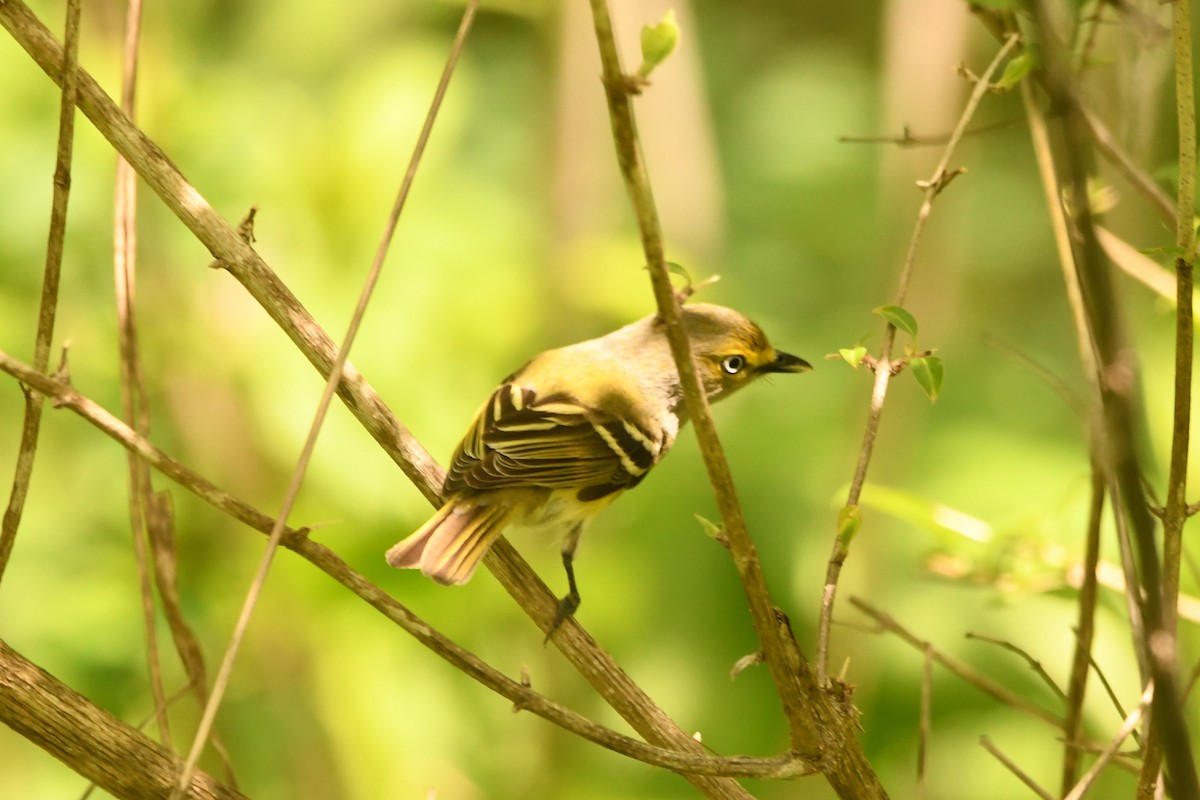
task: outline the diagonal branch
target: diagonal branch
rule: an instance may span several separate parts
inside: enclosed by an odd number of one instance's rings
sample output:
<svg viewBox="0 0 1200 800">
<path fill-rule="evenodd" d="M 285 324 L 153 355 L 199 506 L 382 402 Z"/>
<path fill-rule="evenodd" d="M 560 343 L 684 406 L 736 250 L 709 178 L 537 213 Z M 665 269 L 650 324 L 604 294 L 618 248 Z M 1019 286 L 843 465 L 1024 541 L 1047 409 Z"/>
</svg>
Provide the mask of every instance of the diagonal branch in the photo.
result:
<svg viewBox="0 0 1200 800">
<path fill-rule="evenodd" d="M 857 716 L 845 698 L 824 690 L 801 653 L 785 615 L 773 603 L 735 491 L 732 476 L 711 417 L 706 396 L 696 373 L 679 305 L 666 268 L 662 232 L 638 136 L 628 80 L 622 68 L 606 0 L 591 0 L 592 15 L 603 71 L 602 75 L 618 162 L 633 206 L 660 317 L 663 321 L 689 413 L 722 518 L 731 553 L 749 603 L 752 620 L 788 724 L 792 750 L 808 756 L 824 754 L 822 771 L 840 797 L 887 797 L 856 737 Z"/>
<path fill-rule="evenodd" d="M 463 673 L 514 703 L 517 709 L 529 711 L 592 742 L 645 763 L 698 776 L 722 776 L 768 778 L 790 778 L 813 773 L 816 765 L 791 753 L 769 757 L 719 756 L 704 751 L 690 752 L 643 743 L 591 721 L 541 695 L 525 683 L 512 680 L 428 625 L 411 611 L 351 567 L 329 548 L 308 538 L 308 530 L 285 527 L 280 544 L 310 562 Z M 55 406 L 71 410 L 139 458 L 204 501 L 255 530 L 269 535 L 276 525 L 275 519 L 230 495 L 150 443 L 134 429 L 67 384 L 40 373 L 0 351 L 0 370 L 26 383 L 36 391 L 53 400 Z"/>
<path fill-rule="evenodd" d="M 42 748 L 76 772 L 116 797 L 139 798 L 165 797 L 177 773 L 177 759 L 173 752 L 97 706 L 16 652 L 0 639 L 0 721 Z M 189 787 L 191 800 L 246 800 L 245 796 L 204 773 L 197 773 Z"/>
</svg>

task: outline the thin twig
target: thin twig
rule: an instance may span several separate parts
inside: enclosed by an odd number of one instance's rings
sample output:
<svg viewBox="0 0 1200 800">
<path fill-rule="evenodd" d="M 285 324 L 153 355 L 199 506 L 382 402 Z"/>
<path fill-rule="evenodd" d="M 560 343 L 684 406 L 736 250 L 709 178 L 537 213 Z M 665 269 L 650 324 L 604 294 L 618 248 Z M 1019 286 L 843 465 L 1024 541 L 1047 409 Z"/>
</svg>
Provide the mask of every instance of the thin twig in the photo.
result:
<svg viewBox="0 0 1200 800">
<path fill-rule="evenodd" d="M 1187 474 L 1190 431 L 1193 358 L 1193 269 L 1195 257 L 1194 226 L 1196 151 L 1196 133 L 1192 47 L 1191 0 L 1176 0 L 1173 4 L 1173 28 L 1179 177 L 1177 188 L 1175 232 L 1176 259 L 1176 311 L 1173 416 L 1168 480 L 1163 516 L 1162 574 L 1161 585 L 1164 635 L 1174 643 L 1178 627 L 1178 606 L 1184 525 L 1187 519 Z M 1159 783 L 1166 733 L 1155 721 L 1157 709 L 1152 714 L 1139 790 L 1144 795 Z"/>
<path fill-rule="evenodd" d="M 141 361 L 136 319 L 136 255 L 137 251 L 136 176 L 126 160 L 118 156 L 115 180 L 113 263 L 123 417 L 143 436 L 149 436 L 150 416 Z M 150 508 L 153 501 L 149 468 L 132 454 L 127 454 L 128 496 L 131 539 L 138 576 L 146 660 L 160 741 L 169 749 L 173 749 L 167 713 L 167 702 L 158 643 L 156 608 L 151 573 L 157 560 L 147 556 L 147 543 L 155 538 L 149 530 Z M 121 107 L 131 120 L 135 118 L 138 43 L 141 23 L 141 0 L 132 0 L 127 9 L 123 54 Z"/>
<path fill-rule="evenodd" d="M 617 733 L 587 719 L 545 697 L 521 681 L 510 679 L 469 651 L 445 637 L 349 565 L 328 548 L 308 538 L 308 530 L 285 527 L 280 544 L 309 561 L 463 673 L 524 709 L 584 738 L 639 761 L 695 776 L 720 776 L 774 778 L 796 777 L 814 772 L 817 766 L 811 761 L 790 753 L 771 757 L 717 756 L 704 752 L 689 752 L 648 744 Z M 25 383 L 54 401 L 55 406 L 69 409 L 203 501 L 261 533 L 270 535 L 277 525 L 276 520 L 233 497 L 153 445 L 124 422 L 64 382 L 49 377 L 0 351 L 0 370 Z"/>
<path fill-rule="evenodd" d="M 997 748 L 988 736 L 981 736 L 980 745 L 998 760 L 1023 783 L 1043 800 L 1055 800 L 1054 796 L 1043 788 L 1030 776 Z"/>
<path fill-rule="evenodd" d="M 709 411 L 707 398 L 697 376 L 677 297 L 666 269 L 662 232 L 637 133 L 628 82 L 623 71 L 606 0 L 591 0 L 594 28 L 602 65 L 604 86 L 618 161 L 635 213 L 660 319 L 664 324 L 688 412 L 716 498 L 729 548 L 749 605 L 753 624 L 785 715 L 793 753 L 823 756 L 823 773 L 839 796 L 862 798 L 887 796 L 856 738 L 857 716 L 848 702 L 848 693 L 823 693 L 797 645 L 785 614 L 776 608 L 770 596 L 755 546 L 747 529 L 728 464 Z"/>
<path fill-rule="evenodd" d="M 926 779 L 929 742 L 931 738 L 932 718 L 933 650 L 932 645 L 927 642 L 924 648 L 920 703 L 919 737 L 917 755 L 917 793 L 919 800 L 925 800 L 927 793 Z"/>
<path fill-rule="evenodd" d="M 1019 37 L 1014 34 L 1005 42 L 975 85 L 955 128 L 930 179 L 923 183 L 924 195 L 904 259 L 893 304 L 902 307 L 907 296 L 915 263 L 915 256 L 935 199 L 948 182 L 950 160 L 984 96 L 990 87 L 991 77 L 1018 43 Z M 891 361 L 896 332 L 896 327 L 888 321 L 876 369 L 867 419 L 858 458 L 843 512 L 857 509 L 871 459 L 891 375 Z M 830 629 L 840 573 L 849 552 L 849 540 L 839 531 L 835 535 L 823 589 L 817 637 L 816 662 L 817 677 L 821 685 L 826 685 L 828 677 L 828 657 Z"/>
<path fill-rule="evenodd" d="M 875 607 L 858 597 L 850 596 L 850 603 L 873 619 L 882 630 L 896 635 L 913 647 L 923 652 L 930 647 L 933 659 L 954 674 L 1002 703 L 1042 721 L 1059 730 L 1063 727 L 1063 720 L 1051 712 L 1029 702 L 1026 698 L 1011 691 L 942 652 L 904 627 L 889 614 Z"/>
<path fill-rule="evenodd" d="M 75 78 L 75 70 L 70 69 L 70 78 L 62 82 L 58 138 L 53 184 L 51 213 L 42 288 L 34 347 L 34 364 L 41 373 L 47 370 L 56 317 L 70 188 L 78 82 Z M 25 391 L 25 410 L 12 488 L 0 526 L 0 581 L 2 581 L 15 541 L 29 489 L 38 442 L 43 405 L 43 398 Z M 67 6 L 63 60 L 72 67 L 77 64 L 81 7 L 79 0 L 69 0 Z"/>
<path fill-rule="evenodd" d="M 899 135 L 842 135 L 837 138 L 838 143 L 853 144 L 889 144 L 903 148 L 945 146 L 950 140 L 952 133 L 925 135 L 914 134 L 906 124 Z M 969 138 L 1025 124 L 1026 119 L 1018 117 L 986 124 L 967 129 L 963 133 L 963 138 Z"/>
<path fill-rule="evenodd" d="M 1137 725 L 1143 713 L 1150 704 L 1155 693 L 1154 683 L 1150 683 L 1146 688 L 1138 705 L 1132 710 L 1114 736 L 1107 747 L 1103 750 L 1089 769 L 1075 786 L 1065 795 L 1063 800 L 1080 800 L 1104 767 L 1118 752 L 1122 743 Z"/>
<path fill-rule="evenodd" d="M 967 632 L 964 636 L 969 639 L 973 639 L 996 645 L 1013 653 L 1022 658 L 1041 680 L 1061 699 L 1066 700 L 1066 694 L 1046 671 L 1042 664 L 1026 651 L 1012 642 L 982 634 Z"/>
<path fill-rule="evenodd" d="M 1064 795 L 1078 779 L 1079 749 L 1083 734 L 1083 711 L 1095 628 L 1095 611 L 1098 594 L 1097 567 L 1099 562 L 1101 526 L 1105 501 L 1105 478 L 1102 466 L 1096 458 L 1092 460 L 1091 501 L 1087 526 L 1082 585 L 1079 592 L 1075 645 L 1066 699 L 1064 735 L 1065 742 L 1063 758 L 1061 787 Z"/>
<path fill-rule="evenodd" d="M 681 381 L 685 404 L 715 493 L 729 547 L 750 604 L 753 621 L 790 728 L 793 749 L 814 754 L 819 749 L 815 731 L 803 722 L 809 715 L 802 710 L 803 697 L 795 675 L 799 652 L 776 617 L 754 544 L 748 532 L 729 469 L 692 357 L 679 306 L 665 262 L 662 232 L 638 137 L 626 76 L 621 66 L 606 0 L 590 0 L 617 157 L 633 205 L 657 305 Z"/>
<path fill-rule="evenodd" d="M 216 678 L 190 751 L 182 768 L 175 794 L 181 798 L 185 791 L 210 731 L 233 668 L 234 660 L 267 577 L 276 550 L 282 537 L 287 519 L 299 494 L 317 438 L 335 394 L 349 353 L 382 270 L 382 266 L 442 102 L 478 8 L 479 0 L 469 0 L 450 50 L 449 55 L 386 225 L 383 236 L 365 281 L 342 344 L 338 350 L 323 393 L 287 489 L 258 570 L 248 591 L 229 645 Z"/>
</svg>

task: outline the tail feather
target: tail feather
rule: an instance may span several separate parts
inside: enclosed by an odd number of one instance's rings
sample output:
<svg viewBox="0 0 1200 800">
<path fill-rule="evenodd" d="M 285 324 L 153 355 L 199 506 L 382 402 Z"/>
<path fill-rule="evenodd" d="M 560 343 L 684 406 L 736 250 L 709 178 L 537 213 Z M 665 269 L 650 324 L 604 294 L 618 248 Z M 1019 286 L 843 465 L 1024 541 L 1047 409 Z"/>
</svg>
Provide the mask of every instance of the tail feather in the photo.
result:
<svg viewBox="0 0 1200 800">
<path fill-rule="evenodd" d="M 387 553 L 387 563 L 396 568 L 420 568 L 424 574 L 443 584 L 464 584 L 470 579 L 483 556 L 503 530 L 511 515 L 511 509 L 502 504 L 452 503 L 445 505 L 418 530 L 391 548 Z"/>
</svg>

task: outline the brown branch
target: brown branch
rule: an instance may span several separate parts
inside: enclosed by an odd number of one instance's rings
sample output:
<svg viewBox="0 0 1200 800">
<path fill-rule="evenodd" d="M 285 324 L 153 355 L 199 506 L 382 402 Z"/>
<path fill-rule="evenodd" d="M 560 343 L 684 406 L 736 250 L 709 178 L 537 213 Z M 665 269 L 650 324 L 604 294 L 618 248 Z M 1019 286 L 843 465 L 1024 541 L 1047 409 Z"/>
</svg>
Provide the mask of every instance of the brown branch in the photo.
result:
<svg viewBox="0 0 1200 800">
<path fill-rule="evenodd" d="M 987 736 L 981 736 L 980 741 L 981 746 L 996 758 L 1028 788 L 1044 800 L 1055 800 L 1054 796 L 1047 791 L 995 746 Z"/>
<path fill-rule="evenodd" d="M 1097 567 L 1099 562 L 1101 526 L 1105 501 L 1105 477 L 1101 465 L 1093 458 L 1092 469 L 1091 502 L 1088 519 L 1082 584 L 1080 588 L 1075 647 L 1067 692 L 1064 728 L 1064 747 L 1061 786 L 1064 795 L 1078 779 L 1080 746 L 1083 735 L 1083 707 L 1092 657 L 1091 652 L 1095 629 L 1095 611 L 1098 594 Z"/>
<path fill-rule="evenodd" d="M 34 363 L 42 373 L 47 370 L 56 317 L 71 179 L 78 80 L 71 79 L 62 83 L 61 90 L 59 129 L 53 184 L 51 214 L 42 289 L 34 347 Z M 42 410 L 42 398 L 26 392 L 23 424 L 12 488 L 0 525 L 0 581 L 2 581 L 16 538 L 28 493 L 37 448 Z M 81 6 L 80 0 L 68 0 L 64 41 L 66 50 L 62 56 L 68 64 L 77 65 Z"/>
<path fill-rule="evenodd" d="M 350 567 L 330 549 L 308 538 L 308 530 L 285 527 L 281 545 L 306 559 L 466 675 L 509 700 L 520 710 L 527 710 L 583 738 L 639 761 L 695 776 L 789 778 L 814 773 L 816 765 L 791 753 L 770 757 L 718 756 L 703 750 L 692 752 L 650 745 L 607 729 L 546 698 L 523 682 L 512 680 L 432 628 L 399 602 Z M 159 449 L 115 416 L 62 381 L 54 380 L 0 351 L 0 370 L 22 381 L 54 401 L 56 407 L 69 409 L 203 501 L 259 532 L 270 535 L 276 520 L 236 499 Z M 547 618 L 553 618 L 553 596 L 545 589 L 548 601 Z M 599 662 L 593 671 L 602 670 L 605 665 Z"/>
<path fill-rule="evenodd" d="M 954 130 L 930 179 L 920 183 L 924 194 L 903 263 L 893 304 L 902 307 L 910 285 L 917 250 L 935 199 L 956 173 L 949 170 L 949 162 L 984 96 L 990 87 L 991 77 L 1018 43 L 1019 39 L 1015 34 L 1010 36 L 994 57 L 983 74 L 977 81 Z M 873 452 L 885 400 L 892 373 L 892 352 L 897 331 L 890 321 L 885 326 L 884 339 L 874 372 L 875 376 L 865 429 L 847 499 L 839 518 L 858 512 L 860 498 Z M 839 529 L 835 535 L 823 589 L 817 637 L 816 665 L 818 680 L 824 685 L 827 679 L 829 639 L 838 584 L 842 568 L 849 553 L 850 538 Z"/>
<path fill-rule="evenodd" d="M 125 160 L 118 157 L 115 176 L 113 267 L 118 335 L 120 386 L 124 419 L 143 436 L 149 436 L 150 418 L 136 324 L 136 176 Z M 151 525 L 163 521 L 164 517 L 153 510 L 154 499 L 148 466 L 132 454 L 127 454 L 128 496 L 131 541 L 138 575 L 147 668 L 160 741 L 173 750 L 158 641 L 156 610 L 151 574 L 163 557 L 173 557 L 173 551 L 161 556 L 156 550 L 153 558 L 147 556 L 147 543 L 155 551 L 155 544 L 170 536 L 169 532 L 151 531 Z M 136 93 L 137 54 L 141 17 L 141 1 L 134 0 L 127 10 L 122 72 L 122 110 L 133 119 Z"/>
<path fill-rule="evenodd" d="M 163 797 L 169 792 L 177 773 L 177 759 L 174 753 L 92 703 L 16 652 L 0 639 L 0 721 L 112 795 L 118 797 L 140 798 Z M 189 799 L 197 800 L 244 800 L 244 796 L 202 772 L 197 772 L 190 785 Z"/>
<path fill-rule="evenodd" d="M 705 393 L 697 375 L 679 306 L 665 262 L 661 228 L 638 137 L 627 79 L 620 62 L 606 0 L 592 0 L 591 6 L 603 70 L 603 79 L 619 165 L 634 208 L 660 318 L 664 321 L 688 411 L 717 500 L 731 554 L 749 601 L 753 622 L 791 730 L 791 746 L 801 752 L 815 753 L 819 748 L 816 732 L 804 723 L 802 691 L 795 676 L 800 655 L 785 626 L 780 624 L 763 575 L 755 546 L 749 534 L 726 459 L 713 422 Z"/>
<path fill-rule="evenodd" d="M 1152 682 L 1146 688 L 1139 703 L 1126 718 L 1108 745 L 1101 752 L 1094 763 L 1075 786 L 1064 796 L 1064 800 L 1081 800 L 1102 769 L 1117 755 L 1121 744 L 1136 727 L 1146 709 L 1152 703 L 1152 697 L 1157 693 Z M 1175 798 L 1192 798 L 1195 796 L 1176 793 Z"/>
<path fill-rule="evenodd" d="M 857 715 L 842 696 L 824 691 L 798 648 L 786 616 L 773 603 L 735 491 L 734 482 L 713 421 L 705 393 L 696 374 L 679 305 L 666 268 L 661 227 L 640 146 L 627 77 L 622 68 L 606 0 L 590 0 L 595 32 L 603 70 L 603 81 L 618 161 L 635 213 L 660 318 L 664 323 L 688 411 L 722 518 L 724 535 L 750 607 L 752 621 L 787 721 L 792 751 L 810 758 L 824 756 L 821 770 L 839 796 L 862 798 L 887 796 L 855 737 Z"/>
<path fill-rule="evenodd" d="M 1177 608 L 1180 586 L 1184 525 L 1187 519 L 1187 482 L 1194 347 L 1193 306 L 1193 278 L 1195 255 L 1194 227 L 1196 151 L 1197 144 L 1193 82 L 1191 0 L 1177 0 L 1173 4 L 1173 28 L 1179 175 L 1176 201 L 1175 244 L 1180 254 L 1176 258 L 1176 311 L 1172 430 L 1166 498 L 1163 516 L 1162 593 L 1163 626 L 1165 635 L 1175 642 L 1178 629 Z M 1168 733 L 1155 723 L 1155 711 L 1151 716 L 1151 727 L 1139 789 L 1145 796 L 1157 784 Z"/>
</svg>

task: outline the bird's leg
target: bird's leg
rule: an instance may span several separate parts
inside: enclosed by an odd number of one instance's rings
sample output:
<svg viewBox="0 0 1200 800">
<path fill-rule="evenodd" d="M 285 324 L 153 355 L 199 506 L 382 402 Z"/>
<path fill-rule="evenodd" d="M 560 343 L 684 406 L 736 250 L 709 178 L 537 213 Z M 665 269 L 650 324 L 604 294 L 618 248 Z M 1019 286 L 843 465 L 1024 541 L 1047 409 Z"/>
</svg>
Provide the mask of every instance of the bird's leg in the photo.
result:
<svg viewBox="0 0 1200 800">
<path fill-rule="evenodd" d="M 572 617 L 580 605 L 581 599 L 577 588 L 573 565 L 574 556 L 583 527 L 581 523 L 575 525 L 567 534 L 564 539 L 561 553 L 563 566 L 566 572 L 568 583 L 568 594 L 560 599 L 557 608 L 554 619 L 547 631 L 544 641 L 548 641 L 553 634 L 568 618 Z"/>
</svg>

